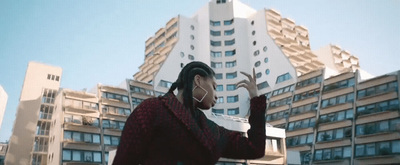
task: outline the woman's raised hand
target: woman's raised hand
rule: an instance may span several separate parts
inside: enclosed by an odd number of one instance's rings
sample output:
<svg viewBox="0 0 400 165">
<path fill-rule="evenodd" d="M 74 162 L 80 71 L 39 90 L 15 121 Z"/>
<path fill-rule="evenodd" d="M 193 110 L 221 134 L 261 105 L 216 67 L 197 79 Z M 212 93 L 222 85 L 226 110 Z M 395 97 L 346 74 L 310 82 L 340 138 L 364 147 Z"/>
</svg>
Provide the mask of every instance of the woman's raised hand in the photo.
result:
<svg viewBox="0 0 400 165">
<path fill-rule="evenodd" d="M 248 80 L 245 79 L 240 81 L 237 83 L 236 84 L 237 88 L 243 87 L 247 89 L 249 93 L 250 99 L 254 97 L 258 96 L 257 93 L 257 88 L 256 81 L 255 70 L 253 67 L 253 76 L 245 72 L 239 72 L 248 77 Z"/>
</svg>

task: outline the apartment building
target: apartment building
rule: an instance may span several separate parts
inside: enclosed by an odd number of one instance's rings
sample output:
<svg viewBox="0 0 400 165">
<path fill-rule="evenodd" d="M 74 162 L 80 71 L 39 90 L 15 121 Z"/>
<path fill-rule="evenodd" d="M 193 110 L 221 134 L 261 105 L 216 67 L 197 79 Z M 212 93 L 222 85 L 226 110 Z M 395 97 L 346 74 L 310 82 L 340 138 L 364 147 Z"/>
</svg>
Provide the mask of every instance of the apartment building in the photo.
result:
<svg viewBox="0 0 400 165">
<path fill-rule="evenodd" d="M 48 147 L 50 139 L 50 129 L 52 125 L 52 114 L 55 108 L 55 97 L 59 90 L 62 73 L 62 68 L 47 65 L 36 62 L 29 62 L 23 84 L 18 107 L 11 136 L 8 145 L 8 150 L 5 161 L 5 164 L 11 165 L 28 164 L 40 164 L 47 158 L 48 152 Z"/>
<path fill-rule="evenodd" d="M 154 85 L 154 89 L 165 92 L 175 80 L 181 68 L 186 64 L 192 61 L 203 61 L 212 67 L 216 73 L 218 102 L 209 115 L 223 115 L 239 117 L 248 117 L 248 97 L 243 90 L 237 90 L 233 84 L 246 77 L 239 75 L 239 71 L 250 72 L 255 67 L 259 93 L 266 95 L 268 99 L 267 122 L 275 127 L 286 129 L 286 145 L 288 150 L 300 151 L 302 164 L 364 164 L 369 163 L 388 164 L 400 162 L 398 150 L 399 140 L 398 133 L 399 107 L 398 88 L 399 71 L 375 77 L 367 73 L 360 68 L 359 59 L 348 51 L 336 45 L 331 44 L 317 50 L 310 50 L 309 32 L 305 26 L 296 25 L 294 20 L 282 17 L 280 13 L 273 9 L 266 9 L 257 11 L 237 0 L 211 0 L 207 5 L 197 11 L 192 17 L 188 18 L 180 15 L 172 19 L 162 28 L 146 41 L 145 62 L 139 67 L 140 71 L 133 76 L 135 80 L 147 82 Z"/>
<path fill-rule="evenodd" d="M 400 71 L 391 73 L 366 80 L 360 80 L 359 71 L 344 73 L 324 79 L 324 73 L 322 69 L 299 77 L 299 81 L 295 85 L 294 90 L 274 96 L 270 97 L 266 118 L 267 122 L 276 127 L 286 128 L 286 133 L 287 149 L 300 151 L 301 155 L 302 164 L 394 164 L 399 162 L 400 152 L 400 139 L 398 132 L 400 128 L 399 101 L 399 85 Z"/>
<path fill-rule="evenodd" d="M 58 165 L 59 164 L 69 165 L 78 164 L 109 164 L 109 154 L 117 149 L 123 128 L 128 117 L 139 104 L 144 100 L 148 98 L 164 95 L 165 93 L 154 91 L 151 84 L 141 82 L 128 79 L 118 86 L 112 86 L 99 84 L 89 92 L 85 90 L 80 91 L 65 89 L 59 87 L 62 70 L 61 68 L 34 62 L 29 62 L 22 91 L 20 104 L 17 112 L 17 116 L 10 141 L 8 145 L 9 148 L 7 154 L 7 145 L 1 145 L 2 150 L 2 154 L 6 155 L 5 160 L 6 164 Z M 285 160 L 285 149 L 284 130 L 270 127 L 267 128 L 276 134 L 269 136 L 267 151 L 266 160 L 256 160 L 259 162 L 279 162 L 276 164 L 282 164 Z M 247 119 L 228 116 L 214 115 L 212 119 L 221 122 L 232 129 L 244 132 L 248 129 Z M 237 160 L 221 159 L 221 162 L 231 162 L 244 163 L 249 160 Z M 274 155 L 275 160 L 270 160 L 268 155 Z M 233 126 L 239 122 L 246 126 Z"/>
<path fill-rule="evenodd" d="M 6 108 L 8 97 L 7 93 L 6 92 L 0 84 L 0 130 L 1 128 L 2 123 L 4 116 L 4 115 Z"/>
</svg>

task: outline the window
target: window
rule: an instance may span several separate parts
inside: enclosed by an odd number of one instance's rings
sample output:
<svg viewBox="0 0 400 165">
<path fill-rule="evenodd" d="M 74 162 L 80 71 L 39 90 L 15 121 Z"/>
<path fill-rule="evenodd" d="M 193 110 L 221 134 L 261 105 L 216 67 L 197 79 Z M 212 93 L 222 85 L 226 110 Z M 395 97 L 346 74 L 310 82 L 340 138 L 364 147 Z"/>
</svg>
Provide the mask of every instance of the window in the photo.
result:
<svg viewBox="0 0 400 165">
<path fill-rule="evenodd" d="M 108 129 L 110 129 L 123 130 L 124 124 L 125 126 L 125 122 L 119 121 L 110 120 L 106 119 L 103 119 L 102 125 L 103 123 L 103 128 Z"/>
<path fill-rule="evenodd" d="M 317 83 L 320 83 L 322 80 L 322 76 L 318 76 L 316 77 L 315 77 L 305 80 L 302 81 L 297 83 L 296 86 L 298 88 L 304 87 L 310 85 Z"/>
<path fill-rule="evenodd" d="M 233 79 L 237 77 L 237 72 L 234 72 L 230 73 L 226 73 L 226 79 Z M 221 65 L 222 65 L 222 64 L 221 63 Z"/>
<path fill-rule="evenodd" d="M 221 36 L 221 31 L 216 31 L 210 30 L 210 35 L 215 36 Z"/>
<path fill-rule="evenodd" d="M 256 41 L 253 41 L 253 46 L 257 45 L 256 44 Z"/>
<path fill-rule="evenodd" d="M 87 162 L 92 162 L 101 163 L 101 152 L 95 151 L 85 151 L 73 150 L 69 150 L 63 149 L 63 154 L 62 158 L 64 162 L 72 161 Z"/>
<path fill-rule="evenodd" d="M 227 84 L 226 88 L 228 92 L 229 91 L 233 91 L 236 90 L 236 85 L 234 84 Z"/>
<path fill-rule="evenodd" d="M 351 146 L 348 146 L 344 147 L 331 148 L 320 150 L 315 150 L 315 153 L 314 160 L 318 161 L 321 160 L 330 160 L 346 158 L 350 158 L 351 156 Z"/>
<path fill-rule="evenodd" d="M 256 75 L 257 80 L 259 78 L 261 78 L 262 74 L 261 72 L 258 72 Z"/>
<path fill-rule="evenodd" d="M 342 128 L 331 130 L 326 131 L 322 131 L 318 132 L 318 136 L 317 141 L 319 142 L 324 141 L 328 141 L 340 139 L 343 139 L 344 137 L 349 138 L 349 136 L 344 136 L 344 132 L 350 132 L 351 135 L 351 127 L 346 127 L 348 128 Z"/>
<path fill-rule="evenodd" d="M 294 95 L 294 101 L 293 99 L 294 103 L 296 101 L 307 99 L 313 97 L 318 97 L 320 93 L 320 89 L 317 89 L 309 91 Z"/>
<path fill-rule="evenodd" d="M 224 22 L 224 25 L 229 25 L 233 24 L 234 19 L 233 21 L 233 19 L 229 20 L 225 20 Z M 217 0 L 217 1 L 218 1 L 219 0 Z"/>
<path fill-rule="evenodd" d="M 234 34 L 235 30 L 234 32 L 234 29 L 230 29 L 232 30 L 226 30 L 224 31 L 224 35 L 228 36 Z"/>
<path fill-rule="evenodd" d="M 293 91 L 294 89 L 294 85 L 291 85 L 281 88 L 278 89 L 273 91 L 272 96 L 274 96 L 279 95 L 284 93 Z"/>
<path fill-rule="evenodd" d="M 239 114 L 239 108 L 235 108 L 231 109 L 228 109 L 228 115 L 234 115 Z"/>
<path fill-rule="evenodd" d="M 264 46 L 263 49 L 264 52 L 266 52 L 268 48 L 266 47 L 268 46 Z"/>
<path fill-rule="evenodd" d="M 224 67 L 229 68 L 236 66 L 236 60 L 234 61 L 229 61 L 225 63 L 227 65 Z"/>
<path fill-rule="evenodd" d="M 356 135 L 358 136 L 363 135 L 374 134 L 384 132 L 388 132 L 389 130 L 394 131 L 400 130 L 399 123 L 400 125 L 400 118 L 398 118 L 396 119 L 386 120 L 375 122 L 359 125 L 356 126 Z"/>
<path fill-rule="evenodd" d="M 213 26 L 220 26 L 220 24 L 221 26 L 220 21 L 214 21 L 210 20 L 210 25 Z"/>
<path fill-rule="evenodd" d="M 357 114 L 359 115 L 363 115 L 375 113 L 385 111 L 391 111 L 398 110 L 399 108 L 399 102 L 396 98 L 395 100 L 393 100 L 381 102 L 376 103 L 364 106 L 357 107 Z"/>
<path fill-rule="evenodd" d="M 322 101 L 322 108 L 324 108 L 329 106 L 333 106 L 337 104 L 341 104 L 351 102 L 353 102 L 354 98 L 354 94 L 352 93 L 348 93 L 348 94 L 335 97 L 323 100 Z"/>
<path fill-rule="evenodd" d="M 289 124 L 288 131 L 292 131 L 294 130 L 306 128 L 313 127 L 315 126 L 315 118 L 310 118 L 306 119 L 298 121 L 290 122 Z M 302 123 L 306 123 L 307 124 L 302 124 Z"/>
<path fill-rule="evenodd" d="M 253 37 L 254 36 L 256 32 L 253 30 L 252 33 Z"/>
<path fill-rule="evenodd" d="M 269 85 L 267 81 L 264 81 L 264 82 L 257 84 L 257 89 L 259 90 L 269 87 Z"/>
<path fill-rule="evenodd" d="M 194 46 L 192 45 L 190 45 L 191 50 L 194 50 Z"/>
<path fill-rule="evenodd" d="M 333 90 L 345 88 L 349 87 L 354 86 L 355 81 L 354 78 L 350 78 L 350 79 L 345 80 L 331 84 L 324 86 L 323 91 L 324 92 L 332 91 Z"/>
<path fill-rule="evenodd" d="M 211 67 L 214 68 L 222 68 L 222 62 L 211 62 Z"/>
<path fill-rule="evenodd" d="M 230 103 L 238 102 L 239 100 L 239 99 L 238 95 L 234 96 L 227 96 L 227 102 Z"/>
<path fill-rule="evenodd" d="M 356 145 L 356 152 L 355 150 L 356 157 L 371 156 L 386 155 L 390 155 L 397 154 L 400 152 L 399 147 L 400 149 L 400 141 L 398 140 L 394 140 L 396 141 L 388 141 L 372 143 L 362 144 Z"/>
<path fill-rule="evenodd" d="M 372 87 L 362 90 L 358 91 L 357 94 L 358 99 L 360 99 L 364 97 L 376 95 L 383 93 L 391 92 L 393 91 L 397 91 L 397 82 L 395 81 L 396 82 L 392 82 Z"/>
<path fill-rule="evenodd" d="M 235 49 L 230 51 L 225 51 L 225 56 L 232 56 L 236 54 L 236 50 Z"/>
<path fill-rule="evenodd" d="M 259 61 L 258 61 L 253 65 L 256 67 L 260 66 L 261 62 Z"/>
<path fill-rule="evenodd" d="M 161 80 L 159 86 L 166 87 L 166 88 L 170 88 L 172 86 L 172 82 L 167 81 L 163 80 Z"/>
<path fill-rule="evenodd" d="M 42 103 L 45 103 L 54 104 L 55 97 L 57 93 L 57 90 L 48 89 L 44 89 L 43 92 L 42 99 Z"/>
<path fill-rule="evenodd" d="M 267 76 L 268 75 L 270 74 L 270 70 L 268 69 L 267 68 L 265 72 Z"/>
<path fill-rule="evenodd" d="M 188 59 L 193 61 L 195 59 L 194 56 L 189 54 L 188 57 Z"/>
<path fill-rule="evenodd" d="M 112 99 L 120 101 L 125 103 L 129 103 L 129 101 L 128 96 L 121 95 L 107 92 L 103 92 L 102 95 L 103 98 Z"/>
<path fill-rule="evenodd" d="M 224 103 L 224 97 L 220 96 L 222 97 L 218 97 L 217 102 L 218 103 Z"/>
<path fill-rule="evenodd" d="M 305 113 L 311 111 L 317 111 L 318 103 L 319 102 L 314 102 L 316 103 L 313 103 L 297 107 L 293 107 L 290 115 L 295 115 Z"/>
<path fill-rule="evenodd" d="M 130 109 L 123 108 L 110 106 L 104 106 L 102 107 L 103 113 L 110 114 L 118 115 L 129 116 L 131 112 Z"/>
<path fill-rule="evenodd" d="M 278 112 L 271 114 L 267 115 L 266 117 L 266 121 L 269 121 L 276 120 L 288 117 L 289 111 L 290 110 L 285 110 L 283 111 Z"/>
<path fill-rule="evenodd" d="M 120 137 L 116 136 L 114 136 L 104 135 L 104 142 L 106 145 L 110 145 L 117 146 L 119 145 Z"/>
<path fill-rule="evenodd" d="M 54 106 L 48 105 L 44 105 L 42 104 L 40 109 L 39 116 L 40 119 L 51 119 L 52 117 L 53 112 L 54 108 Z"/>
<path fill-rule="evenodd" d="M 215 113 L 220 114 L 224 114 L 224 109 L 216 109 L 212 108 L 212 112 Z"/>
<path fill-rule="evenodd" d="M 211 46 L 221 46 L 221 41 L 213 41 L 211 40 L 210 42 Z"/>
<path fill-rule="evenodd" d="M 283 82 L 292 78 L 290 74 L 288 73 L 286 73 L 277 77 L 276 84 Z"/>
<path fill-rule="evenodd" d="M 271 108 L 280 106 L 287 105 L 291 103 L 291 97 L 286 97 L 288 98 L 281 99 L 276 101 L 270 102 L 269 107 L 271 107 Z"/>
<path fill-rule="evenodd" d="M 304 134 L 306 135 L 301 135 L 293 137 L 288 137 L 286 138 L 287 146 L 290 147 L 302 145 L 308 144 L 312 144 L 314 136 L 312 135 L 314 134 Z"/>
<path fill-rule="evenodd" d="M 231 39 L 233 40 L 228 40 L 224 41 L 225 45 L 226 46 L 230 46 L 235 44 L 235 39 Z"/>
<path fill-rule="evenodd" d="M 267 63 L 268 63 L 268 57 L 266 57 L 265 59 L 264 57 L 264 62 Z"/>
<path fill-rule="evenodd" d="M 223 91 L 223 85 L 217 85 L 216 87 L 216 91 Z"/>
<path fill-rule="evenodd" d="M 255 51 L 254 51 L 253 55 L 256 56 L 260 54 L 260 52 L 261 51 L 257 50 Z"/>
<path fill-rule="evenodd" d="M 223 79 L 223 74 L 221 73 L 217 73 L 216 72 L 215 77 L 218 81 L 218 79 Z"/>
<path fill-rule="evenodd" d="M 215 57 L 221 57 L 222 55 L 221 51 L 216 52 L 212 51 L 211 52 L 211 57 L 217 58 Z"/>
</svg>

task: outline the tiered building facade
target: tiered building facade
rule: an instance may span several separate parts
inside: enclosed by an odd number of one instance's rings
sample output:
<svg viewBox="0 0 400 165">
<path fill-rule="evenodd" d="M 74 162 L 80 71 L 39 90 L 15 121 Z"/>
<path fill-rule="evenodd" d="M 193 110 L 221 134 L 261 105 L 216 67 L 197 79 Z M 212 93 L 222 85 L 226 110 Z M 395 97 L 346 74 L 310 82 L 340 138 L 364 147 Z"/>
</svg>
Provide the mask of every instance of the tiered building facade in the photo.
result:
<svg viewBox="0 0 400 165">
<path fill-rule="evenodd" d="M 60 88 L 61 68 L 45 66 L 37 63 L 29 63 L 16 120 L 6 159 L 6 164 L 105 164 L 110 163 L 109 156 L 118 146 L 121 133 L 127 118 L 144 99 L 163 95 L 176 79 L 182 67 L 192 61 L 201 61 L 211 66 L 216 73 L 218 103 L 211 110 L 205 112 L 210 119 L 229 128 L 244 132 L 248 126 L 247 122 L 249 102 L 248 93 L 243 89 L 236 89 L 235 83 L 245 78 L 239 71 L 251 72 L 255 68 L 259 93 L 267 96 L 266 125 L 271 125 L 276 128 L 267 127 L 267 139 L 266 156 L 259 160 L 231 160 L 222 158 L 220 164 L 229 163 L 291 164 L 290 157 L 286 156 L 289 150 L 300 152 L 301 164 L 394 164 L 400 162 L 400 144 L 399 71 L 371 78 L 362 71 L 357 57 L 335 45 L 329 45 L 318 50 L 311 50 L 308 31 L 306 27 L 298 25 L 291 19 L 282 17 L 276 10 L 268 9 L 257 11 L 236 0 L 211 0 L 207 5 L 200 9 L 190 18 L 179 16 L 172 19 L 145 42 L 145 61 L 134 76 L 134 80 L 127 79 L 119 86 L 98 85 L 91 91 L 77 91 Z M 278 130 L 286 130 L 286 134 Z"/>
</svg>

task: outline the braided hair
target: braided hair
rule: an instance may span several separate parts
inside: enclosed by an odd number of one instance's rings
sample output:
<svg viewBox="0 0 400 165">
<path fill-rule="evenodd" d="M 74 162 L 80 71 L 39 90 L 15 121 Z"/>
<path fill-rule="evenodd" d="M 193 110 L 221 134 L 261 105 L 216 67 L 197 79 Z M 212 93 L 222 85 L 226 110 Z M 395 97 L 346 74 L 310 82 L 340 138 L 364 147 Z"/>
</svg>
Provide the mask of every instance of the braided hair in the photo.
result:
<svg viewBox="0 0 400 165">
<path fill-rule="evenodd" d="M 202 62 L 196 61 L 186 64 L 179 74 L 179 75 L 177 79 L 171 86 L 168 92 L 171 93 L 177 88 L 179 90 L 183 89 L 183 98 L 184 106 L 189 109 L 193 110 L 195 109 L 192 98 L 193 96 L 192 89 L 193 91 L 193 84 L 194 78 L 196 75 L 200 75 L 202 77 L 206 77 L 211 78 L 215 76 L 215 73 L 209 66 Z"/>
</svg>

